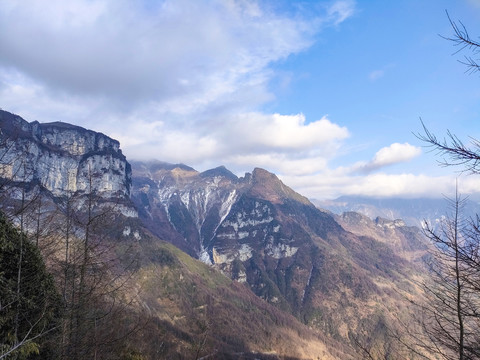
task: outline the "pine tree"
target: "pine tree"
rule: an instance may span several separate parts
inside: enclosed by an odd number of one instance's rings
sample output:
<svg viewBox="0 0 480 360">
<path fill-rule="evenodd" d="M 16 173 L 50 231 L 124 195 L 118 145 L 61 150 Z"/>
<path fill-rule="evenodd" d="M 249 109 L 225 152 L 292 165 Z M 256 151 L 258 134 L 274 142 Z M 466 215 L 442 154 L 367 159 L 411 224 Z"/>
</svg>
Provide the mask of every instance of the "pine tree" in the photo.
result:
<svg viewBox="0 0 480 360">
<path fill-rule="evenodd" d="M 53 348 L 49 347 L 48 340 L 53 336 L 57 329 L 58 321 L 60 319 L 61 299 L 56 290 L 52 276 L 47 271 L 41 255 L 37 247 L 28 240 L 24 234 L 17 230 L 6 220 L 4 216 L 0 214 L 0 359 L 26 359 L 33 354 L 41 355 L 42 358 L 54 358 Z M 21 263 L 22 272 L 20 278 L 18 273 L 19 263 Z"/>
</svg>

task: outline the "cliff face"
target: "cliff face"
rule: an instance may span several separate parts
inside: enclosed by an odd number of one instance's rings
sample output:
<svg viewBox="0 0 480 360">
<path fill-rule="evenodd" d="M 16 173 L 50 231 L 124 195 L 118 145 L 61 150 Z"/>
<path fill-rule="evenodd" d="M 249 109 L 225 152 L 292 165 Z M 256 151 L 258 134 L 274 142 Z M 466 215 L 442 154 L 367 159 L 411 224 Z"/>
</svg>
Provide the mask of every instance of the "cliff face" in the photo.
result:
<svg viewBox="0 0 480 360">
<path fill-rule="evenodd" d="M 136 203 L 140 216 L 151 230 L 161 238 L 167 240 L 189 254 L 207 263 L 211 263 L 212 250 L 208 251 L 209 244 L 215 233 L 216 229 L 228 214 L 232 205 L 236 201 L 245 184 L 223 167 L 200 173 L 186 165 L 176 165 L 157 162 L 145 163 L 133 162 L 133 185 L 132 199 Z"/>
<path fill-rule="evenodd" d="M 20 117 L 4 111 L 0 111 L 0 140 L 2 144 L 0 158 L 2 176 L 17 182 L 36 183 L 42 186 L 56 196 L 61 196 L 69 192 L 88 192 L 90 188 L 95 189 L 98 194 L 105 198 L 129 196 L 131 183 L 131 169 L 125 157 L 119 148 L 119 142 L 99 133 L 68 124 L 58 122 L 42 124 L 35 122 L 29 123 Z"/>
<path fill-rule="evenodd" d="M 126 216 L 137 216 L 133 206 L 127 204 L 130 193 L 131 181 L 131 168 L 121 151 L 119 142 L 103 134 L 65 123 L 58 122 L 41 124 L 35 121 L 30 123 L 18 116 L 4 111 L 0 111 L 0 177 L 11 184 L 27 184 L 33 187 L 39 187 L 48 192 L 55 198 L 73 194 L 80 195 L 95 192 L 96 196 L 108 202 L 122 202 L 120 211 Z"/>
</svg>

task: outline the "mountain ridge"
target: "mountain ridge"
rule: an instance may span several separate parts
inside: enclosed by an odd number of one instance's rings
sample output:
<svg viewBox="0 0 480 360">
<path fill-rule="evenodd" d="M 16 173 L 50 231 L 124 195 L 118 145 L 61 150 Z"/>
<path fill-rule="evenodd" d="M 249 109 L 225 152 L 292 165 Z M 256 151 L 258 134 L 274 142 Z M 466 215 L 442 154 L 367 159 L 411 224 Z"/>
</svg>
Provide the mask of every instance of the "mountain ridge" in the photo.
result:
<svg viewBox="0 0 480 360">
<path fill-rule="evenodd" d="M 379 217 L 390 220 L 401 219 L 408 225 L 422 228 L 425 220 L 433 226 L 444 217 L 451 213 L 451 208 L 450 203 L 446 197 L 436 199 L 434 198 L 416 198 L 412 199 L 390 198 L 380 198 L 349 196 L 343 196 L 333 200 L 312 200 L 313 203 L 320 208 L 326 209 L 335 214 L 340 215 L 344 212 L 354 211 L 365 215 L 372 219 Z M 477 213 L 480 213 L 480 204 L 476 198 L 467 197 L 462 208 L 462 213 L 467 217 L 475 218 Z"/>
<path fill-rule="evenodd" d="M 332 214 L 318 209 L 307 199 L 286 186 L 275 175 L 258 168 L 236 182 L 220 176 L 204 177 L 195 176 L 177 180 L 177 186 L 162 187 L 162 179 L 158 179 L 154 190 L 140 194 L 138 185 L 132 194 L 134 201 L 143 195 L 149 197 L 149 204 L 155 203 L 164 220 L 173 224 L 173 230 L 180 228 L 180 222 L 185 225 L 182 229 L 180 246 L 192 245 L 189 251 L 204 262 L 215 267 L 231 278 L 247 285 L 261 298 L 285 311 L 290 312 L 309 325 L 326 331 L 337 340 L 349 341 L 349 333 L 363 327 L 367 329 L 376 326 L 373 317 L 375 306 L 368 305 L 376 297 L 387 303 L 393 301 L 395 307 L 402 307 L 402 298 L 393 299 L 389 291 L 385 292 L 385 284 L 390 283 L 389 287 L 405 287 L 404 283 L 410 274 L 420 271 L 410 260 L 421 258 L 426 249 L 417 244 L 423 244 L 420 232 L 412 232 L 407 240 L 402 232 L 391 232 L 396 244 L 375 233 L 361 234 L 369 229 L 370 223 L 366 223 L 364 229 L 349 230 Z M 403 222 L 392 223 L 399 228 L 407 227 Z M 135 182 L 140 180 L 135 177 L 135 165 L 133 170 Z M 414 292 L 412 283 L 408 290 Z M 384 223 L 387 230 L 391 223 Z M 393 320 L 385 320 L 391 325 Z M 340 310 L 345 314 L 338 316 Z"/>
<path fill-rule="evenodd" d="M 47 179 L 52 174 L 43 169 L 39 160 L 50 161 L 47 154 L 53 154 L 55 161 L 52 165 L 58 181 L 53 185 L 39 183 L 58 200 L 73 192 L 85 197 L 94 192 L 117 205 L 119 198 L 130 212 L 122 212 L 114 221 L 109 239 L 114 246 L 125 247 L 127 243 L 138 249 L 140 263 L 135 286 L 145 286 L 148 290 L 139 297 L 147 308 L 158 307 L 157 301 L 167 307 L 176 304 L 179 317 L 186 316 L 191 309 L 204 306 L 206 299 L 220 298 L 230 292 L 209 293 L 210 276 L 221 277 L 220 283 L 234 284 L 236 290 L 246 289 L 259 298 L 258 310 L 262 301 L 284 314 L 294 315 L 299 329 L 311 328 L 329 339 L 348 354 L 354 354 L 356 334 L 367 334 L 364 340 L 404 355 L 402 349 L 378 329 L 395 328 L 395 315 L 379 309 L 387 306 L 401 313 L 408 305 L 403 297 L 395 294 L 406 293 L 414 297 L 417 291 L 410 279 L 422 273 L 417 261 L 425 252 L 420 233 L 408 230 L 402 222 L 376 221 L 355 221 L 355 216 L 342 218 L 316 207 L 306 198 L 287 186 L 274 174 L 259 167 L 239 178 L 223 166 L 201 172 L 183 164 L 171 164 L 159 161 L 128 163 L 116 142 L 102 134 L 75 127 L 51 125 L 54 134 L 35 139 L 30 135 L 35 124 L 2 112 L 0 120 L 1 127 L 16 126 L 27 136 L 18 143 L 2 131 L 4 142 L 13 144 L 13 153 L 1 159 L 17 162 L 25 156 L 23 149 L 45 143 L 50 148 L 27 159 L 38 179 Z M 201 285 L 208 294 L 199 302 L 194 298 L 194 288 Z M 176 334 L 171 341 L 187 346 L 193 338 Z M 201 331 L 201 327 L 182 322 L 185 332 Z M 31 183 L 32 178 L 18 177 L 16 187 Z M 194 271 L 182 269 L 180 278 L 176 271 L 189 262 Z M 72 175 L 63 172 L 65 162 L 71 163 Z M 188 260 L 179 250 L 205 263 L 201 265 L 193 259 Z M 237 334 L 226 343 L 233 344 L 242 337 Z M 181 276 L 188 277 L 190 285 L 183 286 Z M 75 180 L 76 188 L 70 188 L 69 179 Z M 167 316 L 170 326 L 178 320 Z M 14 121 L 10 126 L 3 125 L 10 120 Z M 240 343 L 230 351 L 242 348 Z M 261 318 L 272 326 L 276 323 Z M 172 249 L 164 241 L 181 250 Z M 263 339 L 269 338 L 267 328 Z M 284 354 L 295 354 L 284 349 Z M 225 320 L 217 317 L 218 324 Z M 168 276 L 163 278 L 162 268 Z M 111 150 L 119 156 L 111 156 Z"/>
</svg>

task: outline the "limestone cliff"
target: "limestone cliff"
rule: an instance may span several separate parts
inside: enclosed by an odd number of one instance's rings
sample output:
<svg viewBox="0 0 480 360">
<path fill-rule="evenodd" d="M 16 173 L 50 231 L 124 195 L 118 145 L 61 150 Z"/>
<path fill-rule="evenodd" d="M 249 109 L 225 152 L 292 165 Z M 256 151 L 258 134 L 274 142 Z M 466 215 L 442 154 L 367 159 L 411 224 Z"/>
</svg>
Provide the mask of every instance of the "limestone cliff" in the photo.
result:
<svg viewBox="0 0 480 360">
<path fill-rule="evenodd" d="M 108 201 L 119 201 L 127 199 L 130 195 L 131 177 L 131 168 L 121 151 L 119 142 L 103 134 L 72 125 L 60 122 L 44 123 L 26 121 L 19 116 L 5 111 L 0 111 L 0 177 L 6 181 L 16 184 L 22 183 L 40 187 L 50 192 L 53 197 L 60 197 L 70 194 L 84 194 L 94 190 L 96 196 Z M 131 216 L 136 216 L 135 208 L 131 207 L 122 211 Z"/>
</svg>

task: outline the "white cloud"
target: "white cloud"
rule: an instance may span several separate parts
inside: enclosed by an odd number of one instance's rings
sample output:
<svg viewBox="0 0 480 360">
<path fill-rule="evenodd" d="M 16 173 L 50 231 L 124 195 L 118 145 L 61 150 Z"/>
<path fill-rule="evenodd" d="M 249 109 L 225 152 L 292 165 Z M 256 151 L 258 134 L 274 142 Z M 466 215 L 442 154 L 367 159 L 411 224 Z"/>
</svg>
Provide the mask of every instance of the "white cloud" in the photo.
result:
<svg viewBox="0 0 480 360">
<path fill-rule="evenodd" d="M 260 105 L 275 98 L 268 88 L 268 83 L 274 74 L 269 65 L 306 49 L 313 43 L 314 35 L 324 27 L 344 21 L 354 6 L 353 2 L 332 3 L 324 13 L 316 12 L 290 14 L 281 11 L 265 2 L 250 0 L 218 0 L 204 1 L 188 0 L 140 1 L 114 0 L 53 0 L 46 6 L 44 0 L 0 1 L 0 88 L 3 108 L 43 121 L 58 119 L 89 127 L 97 127 L 99 118 L 117 119 L 112 129 L 141 113 L 143 122 L 202 122 L 218 114 L 257 111 Z"/>
<path fill-rule="evenodd" d="M 394 143 L 389 146 L 381 149 L 376 153 L 371 165 L 378 166 L 384 166 L 400 162 L 408 161 L 417 156 L 421 154 L 421 149 L 408 143 Z"/>
<path fill-rule="evenodd" d="M 231 163 L 235 164 L 238 167 L 242 166 L 244 168 L 252 164 L 256 164 L 255 166 L 263 168 L 278 174 L 287 173 L 293 176 L 302 176 L 308 174 L 317 173 L 328 169 L 327 165 L 328 161 L 325 157 L 317 156 L 308 157 L 297 159 L 293 159 L 286 154 L 276 153 L 271 154 L 262 154 L 240 155 L 236 155 L 229 159 Z"/>
<path fill-rule="evenodd" d="M 276 11 L 265 3 L 252 0 L 216 0 L 206 1 L 184 0 L 145 1 L 107 0 L 73 0 L 69 1 L 53 0 L 46 6 L 43 0 L 5 0 L 0 3 L 0 67 L 17 70 L 50 92 L 61 91 L 71 95 L 100 96 L 117 108 L 126 101 L 133 107 L 153 101 L 168 111 L 196 111 L 215 102 L 232 102 L 240 94 L 254 92 L 248 99 L 252 108 L 270 98 L 266 85 L 272 74 L 269 69 L 270 64 L 306 49 L 313 43 L 313 38 L 322 26 L 340 23 L 352 14 L 354 3 L 342 1 L 333 3 L 327 10 L 327 14 L 301 14 L 294 16 Z"/>
<path fill-rule="evenodd" d="M 383 77 L 387 74 L 387 71 L 395 67 L 397 65 L 394 63 L 390 63 L 388 64 L 383 66 L 382 68 L 376 69 L 372 71 L 368 74 L 368 77 L 372 82 L 377 80 Z"/>
<path fill-rule="evenodd" d="M 267 114 L 252 112 L 240 114 L 220 116 L 205 122 L 180 124 L 173 126 L 166 122 L 153 123 L 142 121 L 141 116 L 128 122 L 124 127 L 115 131 L 111 136 L 119 139 L 126 154 L 131 158 L 146 158 L 153 157 L 171 162 L 182 162 L 204 169 L 210 166 L 216 166 L 220 163 L 227 165 L 231 170 L 239 172 L 250 170 L 256 166 L 263 167 L 275 172 L 298 174 L 305 174 L 324 170 L 329 160 L 334 157 L 343 142 L 349 135 L 348 130 L 333 123 L 325 117 L 317 121 L 306 123 L 303 114 L 291 115 Z"/>
<path fill-rule="evenodd" d="M 0 47 L 2 51 L 0 66 L 15 68 L 50 91 L 61 90 L 69 94 L 100 95 L 111 101 L 128 101 L 134 106 L 147 101 L 156 101 L 168 108 L 181 99 L 184 105 L 193 103 L 199 106 L 217 101 L 246 89 L 252 84 L 264 86 L 268 78 L 268 64 L 305 49 L 312 43 L 311 35 L 316 31 L 310 23 L 271 12 L 252 1 L 209 1 L 166 0 L 161 2 L 105 0 L 93 1 L 78 0 L 49 2 L 48 7 L 42 0 L 27 0 L 20 2 L 6 0 L 0 4 L 0 35 Z"/>
<path fill-rule="evenodd" d="M 328 13 L 331 17 L 335 19 L 334 22 L 337 25 L 344 21 L 353 15 L 355 11 L 355 2 L 352 0 L 345 0 L 339 1 L 333 3 L 328 9 Z"/>
<path fill-rule="evenodd" d="M 383 167 L 403 162 L 407 162 L 420 155 L 422 151 L 420 147 L 414 146 L 407 143 L 399 144 L 401 143 L 394 143 L 389 146 L 381 149 L 377 152 L 372 160 L 366 163 L 358 163 L 353 166 L 352 169 L 353 172 L 362 172 L 367 173 L 372 171 L 377 170 Z"/>
<path fill-rule="evenodd" d="M 337 148 L 337 140 L 342 140 L 349 136 L 347 128 L 345 128 L 333 123 L 325 117 L 317 121 L 306 123 L 305 118 L 303 114 L 291 115 L 281 115 L 279 114 L 267 115 L 259 113 L 246 113 L 236 116 L 230 120 L 228 127 L 222 127 L 220 135 L 229 139 L 228 144 L 237 144 L 242 147 L 242 150 L 250 149 L 253 151 L 267 151 L 271 150 L 286 151 L 291 150 L 302 151 L 307 149 L 320 148 Z"/>
<path fill-rule="evenodd" d="M 433 176 L 422 174 L 413 174 L 409 173 L 395 174 L 389 174 L 381 173 L 362 176 L 353 176 L 336 171 L 333 171 L 328 173 L 316 174 L 304 176 L 299 176 L 281 175 L 280 177 L 284 183 L 288 184 L 297 191 L 312 198 L 321 199 L 334 199 L 341 195 L 349 195 L 379 197 L 402 197 L 407 198 L 430 197 L 438 198 L 444 194 L 449 195 L 454 192 L 456 180 L 454 176 L 449 175 L 445 176 Z M 478 184 L 478 180 L 473 177 L 463 177 L 459 183 L 459 191 L 464 195 L 480 192 L 480 188 Z"/>
</svg>

